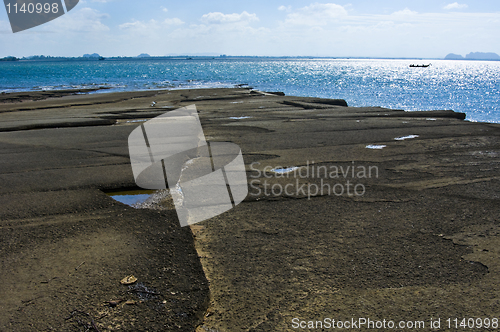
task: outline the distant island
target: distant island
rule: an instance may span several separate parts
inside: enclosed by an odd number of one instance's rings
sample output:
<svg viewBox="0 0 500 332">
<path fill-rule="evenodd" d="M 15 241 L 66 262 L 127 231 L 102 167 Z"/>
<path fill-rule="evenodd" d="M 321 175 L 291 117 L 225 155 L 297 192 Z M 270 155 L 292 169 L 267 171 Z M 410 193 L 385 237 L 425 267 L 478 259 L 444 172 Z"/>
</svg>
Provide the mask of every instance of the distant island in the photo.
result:
<svg viewBox="0 0 500 332">
<path fill-rule="evenodd" d="M 13 56 L 6 56 L 8 57 L 0 58 L 0 61 L 19 61 L 19 59 Z"/>
<path fill-rule="evenodd" d="M 0 59 L 0 61 L 57 61 L 80 60 L 93 61 L 104 60 L 105 58 L 96 53 L 91 54 L 85 54 L 80 57 L 60 57 L 54 56 L 36 55 L 25 57 L 19 58 L 12 56 L 8 56 Z"/>
<path fill-rule="evenodd" d="M 86 58 L 98 58 L 102 57 L 97 53 L 94 53 L 92 54 L 84 54 L 83 57 Z"/>
<path fill-rule="evenodd" d="M 465 58 L 461 55 L 456 54 L 452 53 L 448 54 L 445 58 L 445 60 L 500 60 L 500 56 L 498 54 L 491 52 L 483 53 L 485 52 L 471 52 L 465 56 Z"/>
</svg>

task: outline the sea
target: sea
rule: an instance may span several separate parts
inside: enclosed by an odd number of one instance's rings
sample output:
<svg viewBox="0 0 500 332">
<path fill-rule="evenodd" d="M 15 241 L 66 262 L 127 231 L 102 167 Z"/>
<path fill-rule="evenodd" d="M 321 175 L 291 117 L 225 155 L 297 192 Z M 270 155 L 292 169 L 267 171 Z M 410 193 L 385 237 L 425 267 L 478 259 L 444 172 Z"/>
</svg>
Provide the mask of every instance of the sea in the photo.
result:
<svg viewBox="0 0 500 332">
<path fill-rule="evenodd" d="M 430 110 L 452 110 L 466 113 L 468 121 L 500 123 L 500 61 L 420 60 L 394 59 L 263 58 L 196 58 L 152 58 L 128 60 L 108 59 L 101 61 L 30 61 L 0 62 L 0 92 L 8 92 L 104 87 L 99 93 L 122 91 L 161 89 L 221 88 L 241 86 L 250 87 L 264 91 L 281 91 L 287 95 L 345 99 L 349 106 L 378 106 L 409 111 Z M 428 68 L 411 68 L 410 64 L 430 64 Z"/>
</svg>

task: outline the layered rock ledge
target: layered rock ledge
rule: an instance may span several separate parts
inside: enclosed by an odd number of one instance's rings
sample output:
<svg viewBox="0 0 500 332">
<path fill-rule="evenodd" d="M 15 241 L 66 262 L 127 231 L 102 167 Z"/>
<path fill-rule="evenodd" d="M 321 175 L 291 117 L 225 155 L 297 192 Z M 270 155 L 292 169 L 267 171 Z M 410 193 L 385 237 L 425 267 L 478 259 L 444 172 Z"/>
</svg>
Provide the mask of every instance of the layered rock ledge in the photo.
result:
<svg viewBox="0 0 500 332">
<path fill-rule="evenodd" d="M 0 96 L 0 242 L 2 293 L 0 300 L 0 331 L 69 331 L 76 330 L 123 331 L 281 331 L 294 330 L 294 318 L 305 321 L 369 318 L 373 320 L 424 321 L 441 318 L 442 329 L 447 318 L 499 317 L 500 177 L 500 125 L 463 121 L 464 115 L 450 111 L 407 112 L 376 107 L 349 108 L 344 101 L 288 96 L 245 89 L 209 89 L 88 94 L 34 92 Z M 115 201 L 104 192 L 135 187 L 128 154 L 127 137 L 140 122 L 174 109 L 195 103 L 208 141 L 231 141 L 242 147 L 250 189 L 246 200 L 228 212 L 188 228 L 180 228 L 174 209 L 153 210 L 135 209 Z M 132 274 L 139 279 L 135 285 L 125 286 L 119 281 Z M 275 172 L 282 167 L 289 173 Z"/>
</svg>

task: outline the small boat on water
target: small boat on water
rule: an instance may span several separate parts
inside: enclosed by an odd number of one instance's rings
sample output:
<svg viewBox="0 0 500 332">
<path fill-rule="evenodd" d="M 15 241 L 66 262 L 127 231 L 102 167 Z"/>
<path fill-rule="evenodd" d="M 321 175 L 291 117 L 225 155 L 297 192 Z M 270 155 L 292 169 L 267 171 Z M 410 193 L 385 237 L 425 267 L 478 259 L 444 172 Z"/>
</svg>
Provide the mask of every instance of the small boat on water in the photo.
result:
<svg viewBox="0 0 500 332">
<path fill-rule="evenodd" d="M 415 68 L 426 68 L 432 65 L 433 64 L 426 64 L 428 65 L 424 64 L 420 65 L 410 64 L 410 66 L 408 67 Z"/>
</svg>

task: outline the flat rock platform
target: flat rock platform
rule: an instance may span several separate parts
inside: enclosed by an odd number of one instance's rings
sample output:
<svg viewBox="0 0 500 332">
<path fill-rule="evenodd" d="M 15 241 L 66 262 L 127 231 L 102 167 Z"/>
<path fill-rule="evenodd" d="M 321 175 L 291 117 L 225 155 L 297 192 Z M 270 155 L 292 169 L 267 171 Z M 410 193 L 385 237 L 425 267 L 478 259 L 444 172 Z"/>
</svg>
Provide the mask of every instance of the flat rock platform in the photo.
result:
<svg viewBox="0 0 500 332">
<path fill-rule="evenodd" d="M 227 89 L 172 90 L 102 93 L 85 91 L 29 92 L 0 95 L 0 331 L 299 331 L 318 324 L 357 322 L 423 324 L 426 331 L 439 322 L 441 330 L 455 330 L 455 319 L 500 318 L 500 124 L 467 122 L 462 114 L 447 110 L 408 112 L 377 107 L 349 107 L 341 100 L 285 96 L 280 93 L 237 88 Z M 135 189 L 127 143 L 128 135 L 143 122 L 174 109 L 193 104 L 197 107 L 207 141 L 234 142 L 242 148 L 250 190 L 245 201 L 225 213 L 189 227 L 181 228 L 171 204 L 155 209 L 136 209 L 113 200 L 107 192 Z M 119 281 L 132 274 L 138 281 L 125 286 Z"/>
</svg>

